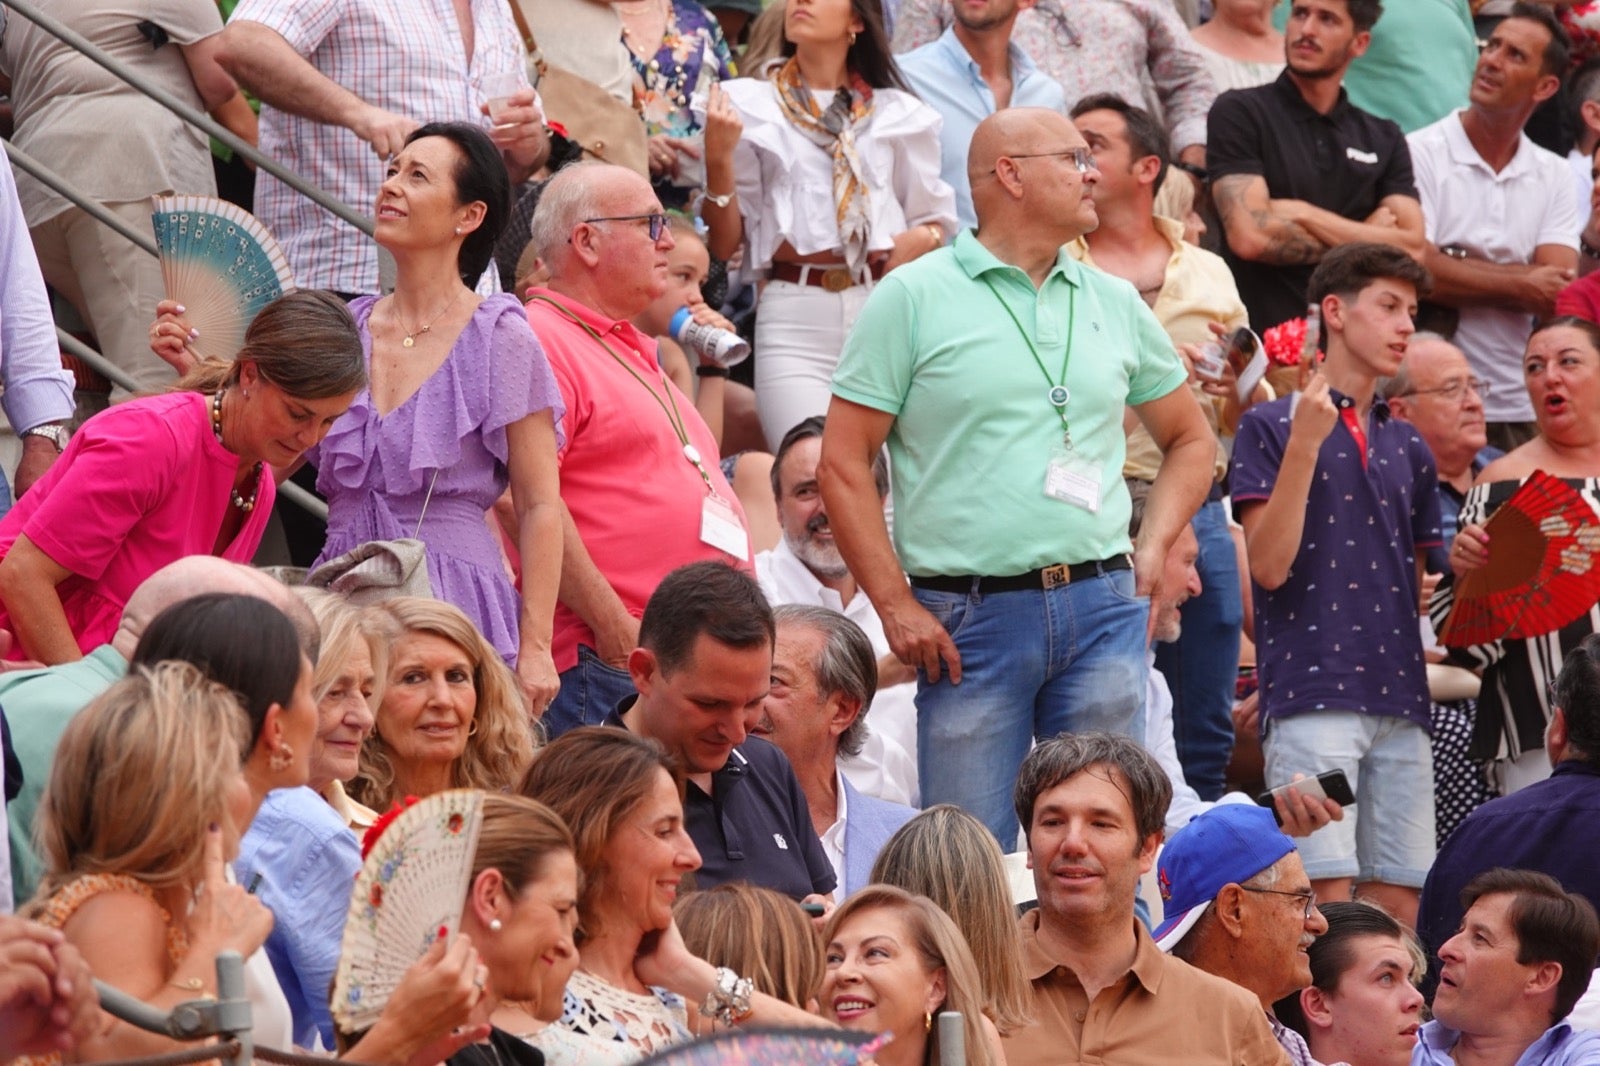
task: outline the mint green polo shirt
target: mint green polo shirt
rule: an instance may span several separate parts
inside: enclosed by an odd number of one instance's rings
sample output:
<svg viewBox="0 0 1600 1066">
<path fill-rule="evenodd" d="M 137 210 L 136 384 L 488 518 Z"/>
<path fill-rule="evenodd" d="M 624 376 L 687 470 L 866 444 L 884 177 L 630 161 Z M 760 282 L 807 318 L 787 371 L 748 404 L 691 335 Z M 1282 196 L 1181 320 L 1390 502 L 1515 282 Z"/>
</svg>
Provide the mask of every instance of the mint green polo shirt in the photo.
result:
<svg viewBox="0 0 1600 1066">
<path fill-rule="evenodd" d="M 1367 112 L 1395 121 L 1407 135 L 1467 105 L 1468 93 L 1478 58 L 1477 40 L 1469 0 L 1396 0 L 1386 4 L 1373 32 L 1367 52 L 1352 63 L 1342 82 L 1352 104 Z M 1278 29 L 1285 29 L 1289 4 L 1279 5 L 1272 20 Z"/>
<path fill-rule="evenodd" d="M 895 506 L 894 545 L 907 574 L 1008 576 L 1055 564 L 1098 560 L 1128 551 L 1130 502 L 1121 475 L 1125 452 L 1123 405 L 1149 402 L 1185 385 L 1186 375 L 1166 333 L 1130 284 L 1061 254 L 1039 291 L 1023 270 L 999 261 L 967 230 L 950 245 L 887 274 L 871 293 L 841 355 L 831 390 L 845 400 L 896 416 L 888 438 Z M 1048 390 L 1059 381 L 1069 335 L 1071 342 L 1065 383 L 1071 394 L 1067 409 L 1074 451 L 1100 472 L 1100 505 L 1097 514 L 1044 495 L 1047 465 L 1064 432 Z M 1030 353 L 1018 326 L 1030 336 L 1049 377 Z"/>
</svg>

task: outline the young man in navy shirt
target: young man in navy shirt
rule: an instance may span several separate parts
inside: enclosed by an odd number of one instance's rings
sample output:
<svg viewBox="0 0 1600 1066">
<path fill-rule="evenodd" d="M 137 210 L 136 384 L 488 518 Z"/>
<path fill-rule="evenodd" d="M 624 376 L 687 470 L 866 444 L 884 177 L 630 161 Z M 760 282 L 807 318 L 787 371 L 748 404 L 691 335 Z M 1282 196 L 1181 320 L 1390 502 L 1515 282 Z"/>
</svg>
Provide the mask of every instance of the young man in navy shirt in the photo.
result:
<svg viewBox="0 0 1600 1066">
<path fill-rule="evenodd" d="M 1240 422 L 1232 463 L 1232 501 L 1245 532 L 1254 597 L 1267 784 L 1271 788 L 1333 769 L 1343 770 L 1358 797 L 1355 809 L 1302 842 L 1304 863 L 1321 900 L 1348 899 L 1352 885 L 1408 924 L 1414 924 L 1419 891 L 1434 856 L 1434 811 L 1428 692 L 1417 613 L 1423 554 L 1440 539 L 1436 469 L 1430 450 L 1412 426 L 1391 416 L 1375 385 L 1399 368 L 1429 276 L 1408 254 L 1390 245 L 1356 243 L 1329 250 L 1310 279 L 1308 299 L 1321 308 L 1326 359 L 1303 372 L 1301 392 L 1249 410 Z"/>
</svg>

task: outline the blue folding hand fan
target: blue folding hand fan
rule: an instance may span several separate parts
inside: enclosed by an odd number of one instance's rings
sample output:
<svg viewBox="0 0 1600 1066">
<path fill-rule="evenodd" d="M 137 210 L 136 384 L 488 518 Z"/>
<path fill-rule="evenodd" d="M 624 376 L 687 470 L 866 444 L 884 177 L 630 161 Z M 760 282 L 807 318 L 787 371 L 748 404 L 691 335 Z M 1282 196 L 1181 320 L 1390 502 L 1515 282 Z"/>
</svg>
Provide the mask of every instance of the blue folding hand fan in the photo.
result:
<svg viewBox="0 0 1600 1066">
<path fill-rule="evenodd" d="M 189 346 L 203 356 L 231 360 L 243 346 L 245 331 L 261 308 L 294 288 L 293 276 L 281 246 L 259 220 L 236 205 L 213 197 L 187 195 L 153 197 L 152 223 L 158 248 L 167 298 L 186 306 L 185 316 L 200 335 Z"/>
</svg>

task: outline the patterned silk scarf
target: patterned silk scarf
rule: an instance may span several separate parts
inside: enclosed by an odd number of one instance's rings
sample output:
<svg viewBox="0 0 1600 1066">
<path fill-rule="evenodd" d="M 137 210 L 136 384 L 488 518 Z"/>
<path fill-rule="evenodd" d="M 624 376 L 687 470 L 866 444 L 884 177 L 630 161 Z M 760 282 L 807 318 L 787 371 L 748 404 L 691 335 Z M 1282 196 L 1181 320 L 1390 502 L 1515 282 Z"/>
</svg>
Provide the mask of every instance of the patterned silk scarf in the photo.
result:
<svg viewBox="0 0 1600 1066">
<path fill-rule="evenodd" d="M 855 139 L 871 118 L 874 92 L 858 74 L 851 72 L 849 89 L 840 89 L 826 110 L 821 109 L 802 78 L 797 59 L 791 57 L 773 77 L 780 105 L 789 121 L 806 137 L 830 153 L 837 224 L 847 264 L 853 276 L 859 279 L 867 269 L 867 247 L 869 236 L 869 189 Z"/>
</svg>

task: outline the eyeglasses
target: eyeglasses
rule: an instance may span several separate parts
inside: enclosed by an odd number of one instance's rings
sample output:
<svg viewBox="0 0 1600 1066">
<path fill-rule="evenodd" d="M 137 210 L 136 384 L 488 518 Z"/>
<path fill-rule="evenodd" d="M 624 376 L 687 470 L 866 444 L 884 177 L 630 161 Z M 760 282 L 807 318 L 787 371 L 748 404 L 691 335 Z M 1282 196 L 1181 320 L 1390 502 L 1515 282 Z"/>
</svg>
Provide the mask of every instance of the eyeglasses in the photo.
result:
<svg viewBox="0 0 1600 1066">
<path fill-rule="evenodd" d="M 649 238 L 653 242 L 659 241 L 663 230 L 667 227 L 668 219 L 666 215 L 661 213 L 650 213 L 637 215 L 588 218 L 581 221 L 587 224 L 614 221 L 643 221 L 648 223 Z"/>
<path fill-rule="evenodd" d="M 1075 147 L 1050 152 L 1007 154 L 1000 158 L 1015 160 L 1038 158 L 1062 158 L 1069 157 L 1080 173 L 1085 173 L 1096 167 L 1095 157 L 1088 147 Z M 991 174 L 998 172 L 996 167 L 990 171 Z"/>
<path fill-rule="evenodd" d="M 1481 398 L 1486 398 L 1490 393 L 1490 385 L 1486 380 L 1476 377 L 1464 379 L 1455 379 L 1445 385 L 1429 389 L 1414 389 L 1398 395 L 1402 396 L 1425 395 L 1438 395 L 1451 402 L 1458 402 L 1464 399 L 1465 390 L 1470 389 Z"/>
<path fill-rule="evenodd" d="M 1304 905 L 1303 919 L 1309 921 L 1317 906 L 1314 892 L 1293 892 L 1240 885 L 1241 889 L 1251 892 L 1284 896 L 1303 901 Z"/>
</svg>

